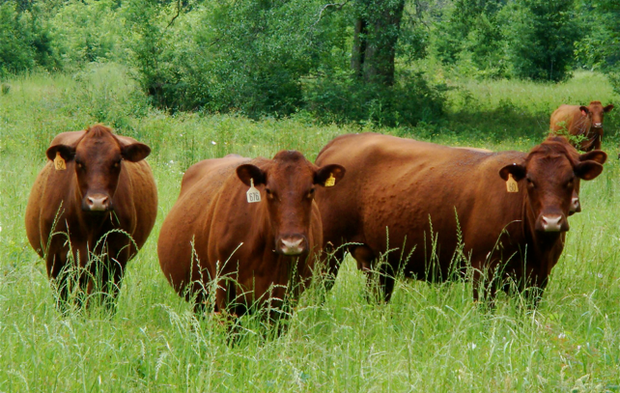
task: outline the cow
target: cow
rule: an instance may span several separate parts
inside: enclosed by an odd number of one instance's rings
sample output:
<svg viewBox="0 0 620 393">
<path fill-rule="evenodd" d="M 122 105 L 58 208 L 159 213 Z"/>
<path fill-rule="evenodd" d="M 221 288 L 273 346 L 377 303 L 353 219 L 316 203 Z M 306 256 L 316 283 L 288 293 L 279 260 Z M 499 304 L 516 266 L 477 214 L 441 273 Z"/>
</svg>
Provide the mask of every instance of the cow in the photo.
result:
<svg viewBox="0 0 620 393">
<path fill-rule="evenodd" d="M 77 272 L 78 287 L 87 294 L 98 293 L 100 301 L 109 309 L 114 309 L 127 262 L 133 258 L 146 241 L 155 222 L 157 211 L 157 190 L 150 167 L 144 159 L 150 154 L 150 147 L 131 138 L 114 134 L 110 128 L 99 124 L 82 131 L 62 132 L 54 138 L 46 152 L 48 161 L 38 175 L 32 188 L 26 209 L 25 220 L 27 236 L 32 247 L 46 261 L 47 273 L 58 290 L 58 307 L 65 312 L 69 293 L 73 290 L 70 271 Z M 75 303 L 80 307 L 84 304 L 78 296 Z"/>
<path fill-rule="evenodd" d="M 603 118 L 605 113 L 609 112 L 615 107 L 611 104 L 603 107 L 600 101 L 591 101 L 589 106 L 567 105 L 562 105 L 555 110 L 551 116 L 550 122 L 550 126 L 552 134 L 560 134 L 564 133 L 573 136 L 579 136 L 583 139 L 574 143 L 575 147 L 583 151 L 600 150 L 603 136 Z"/>
<path fill-rule="evenodd" d="M 162 272 L 179 295 L 194 303 L 194 311 L 201 316 L 208 310 L 232 319 L 251 311 L 268 309 L 267 315 L 270 320 L 277 320 L 285 304 L 285 296 L 298 297 L 309 284 L 322 246 L 322 221 L 314 197 L 316 188 L 335 186 L 342 178 L 346 170 L 336 163 L 318 168 L 297 151 L 280 151 L 272 159 L 258 158 L 253 160 L 237 156 L 203 160 L 188 168 L 182 179 L 180 196 L 163 222 L 158 242 L 158 255 Z"/>
<path fill-rule="evenodd" d="M 398 275 L 431 281 L 445 281 L 460 276 L 470 263 L 473 269 L 474 299 L 486 299 L 492 303 L 498 287 L 509 292 L 506 278 L 512 279 L 527 297 L 536 292 L 542 294 L 551 270 L 558 260 L 563 249 L 565 232 L 569 230 L 568 215 L 571 208 L 575 184 L 578 179 L 591 180 L 601 174 L 606 153 L 597 150 L 579 155 L 564 137 L 552 137 L 535 147 L 527 154 L 515 151 L 495 152 L 457 148 L 378 134 L 366 133 L 340 136 L 328 143 L 315 159 L 318 166 L 338 162 L 347 168 L 347 176 L 337 188 L 317 190 L 317 199 L 323 219 L 324 247 L 336 256 L 330 264 L 331 274 L 337 274 L 339 263 L 348 249 L 360 269 L 367 271 L 370 285 L 374 275 L 378 275 L 381 301 L 389 301 L 394 287 L 394 276 Z"/>
</svg>

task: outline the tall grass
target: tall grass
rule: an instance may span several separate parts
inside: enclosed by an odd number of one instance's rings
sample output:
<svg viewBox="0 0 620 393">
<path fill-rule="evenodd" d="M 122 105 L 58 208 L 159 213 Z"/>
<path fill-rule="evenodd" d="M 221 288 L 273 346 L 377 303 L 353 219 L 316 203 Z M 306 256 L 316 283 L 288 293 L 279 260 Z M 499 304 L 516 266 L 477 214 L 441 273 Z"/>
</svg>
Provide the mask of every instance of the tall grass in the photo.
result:
<svg viewBox="0 0 620 393">
<path fill-rule="evenodd" d="M 493 313 L 474 305 L 471 285 L 464 282 L 440 284 L 399 280 L 389 305 L 372 305 L 365 302 L 365 278 L 347 258 L 333 288 L 323 303 L 321 292 L 307 291 L 291 318 L 287 333 L 275 338 L 257 318 L 245 317 L 237 344 L 229 345 L 224 327 L 214 318 L 195 321 L 191 305 L 176 295 L 160 272 L 155 244 L 163 219 L 177 198 L 182 174 L 196 160 L 233 153 L 271 157 L 280 149 L 298 149 L 312 160 L 325 143 L 338 134 L 365 130 L 316 125 L 302 115 L 281 122 L 267 119 L 257 122 L 234 116 L 168 115 L 151 109 L 122 69 L 111 65 L 95 67 L 79 75 L 34 75 L 8 81 L 10 89 L 0 97 L 0 392 L 134 391 L 262 391 L 447 391 L 546 391 L 603 392 L 620 390 L 620 270 L 619 266 L 620 218 L 615 213 L 620 189 L 616 145 L 603 141 L 611 157 L 599 179 L 582 184 L 581 196 L 584 212 L 571 217 L 566 249 L 553 273 L 541 304 L 535 312 L 518 306 L 520 299 L 501 296 Z M 157 181 L 160 203 L 156 226 L 140 254 L 128 264 L 115 316 L 109 317 L 102 308 L 63 317 L 57 311 L 43 263 L 26 241 L 23 217 L 30 188 L 45 159 L 44 152 L 51 138 L 59 132 L 82 129 L 96 121 L 112 125 L 122 134 L 135 137 L 154 148 L 149 160 Z M 614 103 L 600 75 L 580 74 L 574 80 L 558 86 L 511 82 L 459 83 L 463 89 L 452 92 L 450 117 L 439 126 L 425 125 L 415 129 L 374 130 L 455 145 L 526 150 L 540 141 L 544 134 L 543 115 L 565 98 L 585 103 L 594 98 Z M 537 116 L 542 120 L 527 133 L 521 124 L 517 135 L 488 125 L 526 123 Z M 610 116 L 606 121 L 606 134 L 616 135 L 616 119 Z M 492 114 L 474 130 L 472 117 Z M 501 103 L 510 99 L 511 110 L 504 110 Z"/>
</svg>

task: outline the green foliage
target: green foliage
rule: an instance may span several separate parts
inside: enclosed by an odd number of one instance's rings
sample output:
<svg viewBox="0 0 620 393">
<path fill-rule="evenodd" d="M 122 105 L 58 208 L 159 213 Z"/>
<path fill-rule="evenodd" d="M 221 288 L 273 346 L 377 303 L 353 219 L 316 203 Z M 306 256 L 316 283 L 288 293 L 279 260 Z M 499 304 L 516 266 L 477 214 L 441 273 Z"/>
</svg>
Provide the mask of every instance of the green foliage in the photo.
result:
<svg viewBox="0 0 620 393">
<path fill-rule="evenodd" d="M 443 115 L 443 96 L 442 87 L 431 85 L 421 73 L 405 73 L 401 80 L 392 86 L 385 86 L 378 84 L 363 84 L 350 73 L 333 74 L 330 78 L 308 79 L 305 85 L 305 98 L 308 109 L 318 117 L 324 123 L 334 122 L 340 124 L 352 121 L 362 124 L 393 127 L 398 126 L 411 126 L 423 122 L 435 122 Z"/>
<path fill-rule="evenodd" d="M 516 0 L 510 7 L 506 7 L 505 12 L 509 13 L 513 22 L 506 27 L 505 35 L 508 39 L 507 51 L 512 71 L 518 77 L 546 81 L 561 81 L 570 76 L 570 71 L 573 64 L 574 44 L 576 40 L 580 38 L 579 28 L 575 26 L 574 0 L 559 0 L 555 1 L 539 0 Z"/>
<path fill-rule="evenodd" d="M 446 15 L 437 23 L 434 41 L 434 50 L 438 57 L 446 64 L 453 64 L 468 65 L 473 73 L 483 76 L 503 76 L 506 72 L 506 68 L 504 52 L 504 38 L 501 26 L 504 22 L 501 14 L 505 1 L 501 0 L 456 0 L 451 8 L 446 11 Z"/>
<path fill-rule="evenodd" d="M 39 5 L 34 5 L 30 9 L 21 11 L 16 1 L 5 1 L 0 4 L 0 77 L 5 76 L 10 73 L 17 73 L 31 70 L 37 66 L 50 70 L 56 67 L 56 57 L 51 42 L 49 29 L 43 17 Z"/>
<path fill-rule="evenodd" d="M 141 107 L 140 89 L 115 65 L 89 67 L 77 79 L 67 75 L 43 76 L 36 74 L 7 79 L 12 88 L 0 96 L 0 291 L 0 390 L 10 392 L 49 391 L 138 392 L 301 391 L 305 392 L 346 391 L 501 392 L 617 392 L 620 361 L 619 263 L 620 216 L 616 214 L 620 192 L 620 164 L 609 158 L 601 177 L 581 185 L 580 196 L 584 211 L 569 218 L 571 227 L 563 255 L 554 269 L 542 301 L 536 312 L 522 308 L 522 298 L 500 296 L 495 312 L 487 312 L 472 302 L 472 286 L 466 282 L 439 284 L 399 280 L 390 305 L 370 305 L 365 300 L 365 278 L 351 259 L 345 260 L 332 291 L 325 295 L 318 290 L 306 292 L 287 324 L 286 333 L 278 337 L 256 317 L 244 318 L 237 343 L 230 345 L 220 319 L 211 316 L 199 321 L 192 316 L 191 305 L 174 293 L 158 265 L 156 244 L 162 222 L 178 196 L 182 172 L 199 159 L 219 157 L 229 153 L 270 157 L 281 149 L 298 149 L 313 160 L 321 147 L 338 134 L 361 131 L 358 127 L 317 126 L 300 114 L 290 119 L 253 121 L 239 116 L 182 114 L 170 116 L 156 110 L 132 112 L 128 107 Z M 136 258 L 128 264 L 116 315 L 110 316 L 100 307 L 83 314 L 58 314 L 43 262 L 29 246 L 22 220 L 31 185 L 45 160 L 46 145 L 58 132 L 81 129 L 97 120 L 87 107 L 110 107 L 109 119 L 124 117 L 128 125 L 118 133 L 135 137 L 154 148 L 148 159 L 158 184 L 159 212 L 152 235 Z M 462 82 L 461 89 L 447 91 L 446 110 L 450 123 L 447 131 L 432 135 L 426 125 L 408 129 L 375 129 L 384 133 L 410 132 L 416 138 L 452 145 L 526 151 L 541 141 L 551 108 L 594 94 L 607 103 L 613 95 L 604 76 L 579 71 L 572 80 L 558 84 L 537 84 L 530 81 L 500 80 Z M 605 133 L 616 134 L 619 123 L 605 117 Z M 614 157 L 617 147 L 606 139 L 603 147 Z"/>
</svg>

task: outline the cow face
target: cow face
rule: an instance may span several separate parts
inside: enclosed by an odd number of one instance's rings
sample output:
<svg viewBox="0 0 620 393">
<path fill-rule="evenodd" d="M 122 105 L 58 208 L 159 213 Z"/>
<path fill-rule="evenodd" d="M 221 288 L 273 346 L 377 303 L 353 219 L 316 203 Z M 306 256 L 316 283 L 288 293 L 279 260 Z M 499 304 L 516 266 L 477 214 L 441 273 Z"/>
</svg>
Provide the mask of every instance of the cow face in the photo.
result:
<svg viewBox="0 0 620 393">
<path fill-rule="evenodd" d="M 344 176 L 345 170 L 341 165 L 329 165 L 319 168 L 305 159 L 301 153 L 294 151 L 281 151 L 267 165 L 259 167 L 251 164 L 245 164 L 237 167 L 237 175 L 242 182 L 247 185 L 262 186 L 264 190 L 262 203 L 266 204 L 271 230 L 275 238 L 275 252 L 283 255 L 292 256 L 300 255 L 308 252 L 308 239 L 310 227 L 313 200 L 316 186 L 333 186 Z"/>
<path fill-rule="evenodd" d="M 588 180 L 596 178 L 602 171 L 603 167 L 599 161 L 605 161 L 606 153 L 599 151 L 594 151 L 581 155 L 571 151 L 572 147 L 565 142 L 547 141 L 532 150 L 523 164 L 516 164 L 508 165 L 500 170 L 500 176 L 506 181 L 511 174 L 516 181 L 525 179 L 527 187 L 527 196 L 529 212 L 534 223 L 535 230 L 541 232 L 563 232 L 569 230 L 567 216 L 579 206 L 578 195 L 579 179 Z"/>
<path fill-rule="evenodd" d="M 581 106 L 580 109 L 583 116 L 587 116 L 590 120 L 593 128 L 601 129 L 603 125 L 604 114 L 610 111 L 615 107 L 611 104 L 603 107 L 600 101 L 592 101 L 589 106 Z"/>
<path fill-rule="evenodd" d="M 113 135 L 110 128 L 99 125 L 89 128 L 86 132 L 72 133 L 65 133 L 66 138 L 56 138 L 46 153 L 49 159 L 54 160 L 57 154 L 68 163 L 73 162 L 79 190 L 82 210 L 89 212 L 105 212 L 113 209 L 112 200 L 117 187 L 124 160 L 135 162 L 142 160 L 149 155 L 150 151 L 149 147 L 130 138 Z"/>
</svg>

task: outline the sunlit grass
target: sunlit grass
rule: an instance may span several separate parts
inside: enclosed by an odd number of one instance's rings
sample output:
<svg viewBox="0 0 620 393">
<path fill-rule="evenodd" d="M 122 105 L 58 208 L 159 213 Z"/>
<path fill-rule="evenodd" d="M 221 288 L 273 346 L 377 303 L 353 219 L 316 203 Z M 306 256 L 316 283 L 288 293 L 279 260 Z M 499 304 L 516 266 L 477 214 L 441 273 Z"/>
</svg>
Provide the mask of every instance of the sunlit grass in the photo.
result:
<svg viewBox="0 0 620 393">
<path fill-rule="evenodd" d="M 507 391 L 620 391 L 620 217 L 617 213 L 620 168 L 615 156 L 616 147 L 604 144 L 611 157 L 599 179 L 581 184 L 583 212 L 571 217 L 566 247 L 537 311 L 519 307 L 520 299 L 501 296 L 493 313 L 472 303 L 472 286 L 466 282 L 435 284 L 399 280 L 390 305 L 369 305 L 365 300 L 365 278 L 347 258 L 332 291 L 326 295 L 312 290 L 305 294 L 289 322 L 287 332 L 277 338 L 266 332 L 261 319 L 245 317 L 239 340 L 230 346 L 225 328 L 216 319 L 194 320 L 190 306 L 173 291 L 160 271 L 155 245 L 163 219 L 177 199 L 182 173 L 196 160 L 232 154 L 272 156 L 280 149 L 299 149 L 312 161 L 322 146 L 338 134 L 363 131 L 356 127 L 318 126 L 301 115 L 291 119 L 254 121 L 230 115 L 167 114 L 151 109 L 121 70 L 108 66 L 78 76 L 34 76 L 10 80 L 10 91 L 0 96 L 0 385 L 0 392 L 67 391 L 262 391 L 446 391 L 490 392 Z M 45 159 L 44 152 L 51 138 L 59 132 L 82 129 L 96 121 L 114 125 L 119 133 L 136 137 L 154 148 L 149 160 L 157 182 L 160 203 L 154 230 L 141 252 L 129 263 L 118 302 L 118 312 L 110 318 L 101 310 L 62 317 L 57 311 L 42 260 L 29 248 L 22 219 L 31 185 Z M 604 80 L 596 74 L 578 74 L 576 79 L 558 86 L 502 81 L 464 84 L 482 113 L 492 113 L 491 122 L 506 124 L 524 114 L 523 119 L 541 115 L 566 98 L 590 101 L 594 90 L 601 101 L 614 102 Z M 420 138 L 453 145 L 527 150 L 540 141 L 543 131 L 505 135 L 499 129 L 479 127 L 472 136 L 455 128 L 463 107 L 452 104 L 449 121 L 440 127 L 376 131 Z M 608 134 L 617 132 L 612 117 L 605 129 Z M 513 109 L 501 109 L 507 99 Z M 469 122 L 464 129 L 475 130 Z"/>
</svg>

